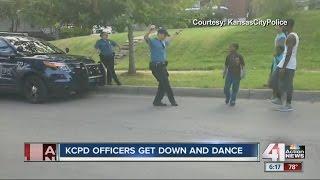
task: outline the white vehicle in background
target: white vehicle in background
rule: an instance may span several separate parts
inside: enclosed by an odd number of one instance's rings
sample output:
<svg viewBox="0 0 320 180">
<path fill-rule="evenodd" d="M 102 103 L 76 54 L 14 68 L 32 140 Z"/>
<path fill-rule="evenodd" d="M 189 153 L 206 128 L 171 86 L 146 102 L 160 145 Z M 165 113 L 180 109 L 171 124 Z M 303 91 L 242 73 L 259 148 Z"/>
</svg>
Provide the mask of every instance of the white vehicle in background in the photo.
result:
<svg viewBox="0 0 320 180">
<path fill-rule="evenodd" d="M 106 32 L 110 34 L 111 34 L 113 33 L 112 28 L 111 26 L 104 26 L 94 25 L 92 29 L 92 33 L 95 34 L 100 34 L 102 32 Z"/>
</svg>

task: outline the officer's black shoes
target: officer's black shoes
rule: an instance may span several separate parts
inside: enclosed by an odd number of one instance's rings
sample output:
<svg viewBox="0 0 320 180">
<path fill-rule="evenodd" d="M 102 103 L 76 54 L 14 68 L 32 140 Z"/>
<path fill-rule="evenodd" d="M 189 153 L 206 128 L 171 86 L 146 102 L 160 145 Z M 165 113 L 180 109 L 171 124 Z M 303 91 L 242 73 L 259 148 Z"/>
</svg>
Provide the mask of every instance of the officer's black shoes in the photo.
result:
<svg viewBox="0 0 320 180">
<path fill-rule="evenodd" d="M 168 106 L 164 103 L 160 102 L 158 103 L 153 103 L 154 106 Z"/>
<path fill-rule="evenodd" d="M 116 82 L 117 85 L 120 86 L 122 85 L 121 82 Z M 111 83 L 107 83 L 107 85 L 111 85 L 110 86 L 114 84 Z"/>
<path fill-rule="evenodd" d="M 153 105 L 156 106 L 167 106 L 167 104 L 160 102 L 153 102 Z M 171 102 L 171 106 L 178 106 L 178 104 L 174 101 L 175 102 Z"/>
<path fill-rule="evenodd" d="M 171 103 L 171 106 L 177 106 L 179 105 L 175 102 L 176 103 Z"/>
</svg>

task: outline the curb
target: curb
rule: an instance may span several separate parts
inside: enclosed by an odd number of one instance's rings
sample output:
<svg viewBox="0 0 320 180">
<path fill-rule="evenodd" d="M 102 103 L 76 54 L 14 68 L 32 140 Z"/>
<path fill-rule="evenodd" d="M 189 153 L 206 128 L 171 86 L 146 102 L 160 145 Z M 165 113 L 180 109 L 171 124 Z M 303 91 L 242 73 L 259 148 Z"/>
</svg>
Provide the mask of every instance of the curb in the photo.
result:
<svg viewBox="0 0 320 180">
<path fill-rule="evenodd" d="M 157 87 L 141 86 L 128 86 L 122 85 L 124 86 L 105 86 L 96 88 L 93 92 L 100 94 L 107 93 L 119 94 L 140 95 L 150 95 L 154 96 L 157 91 Z M 176 88 L 172 88 L 174 92 L 175 96 L 198 97 L 207 97 L 224 98 L 223 88 L 190 88 L 178 87 Z M 270 99 L 272 91 L 269 89 L 240 89 L 238 94 L 238 98 L 247 99 Z M 293 95 L 293 99 L 299 101 L 320 101 L 320 91 L 306 91 L 296 90 Z"/>
</svg>

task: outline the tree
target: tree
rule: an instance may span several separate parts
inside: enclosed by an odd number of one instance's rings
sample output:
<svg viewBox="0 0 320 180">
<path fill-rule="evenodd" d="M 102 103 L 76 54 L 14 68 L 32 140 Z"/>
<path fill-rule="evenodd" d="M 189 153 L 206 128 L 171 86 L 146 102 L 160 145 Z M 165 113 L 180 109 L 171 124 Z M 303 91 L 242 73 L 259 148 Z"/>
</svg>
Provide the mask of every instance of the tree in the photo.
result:
<svg viewBox="0 0 320 180">
<path fill-rule="evenodd" d="M 179 21 L 176 15 L 187 7 L 189 7 L 196 1 L 194 0 L 130 0 L 2 0 L 0 3 L 0 16 L 5 16 L 12 19 L 13 22 L 17 22 L 18 17 L 17 12 L 21 12 L 21 15 L 31 22 L 44 27 L 54 27 L 59 28 L 65 25 L 71 25 L 82 28 L 90 28 L 94 25 L 105 25 L 114 23 L 115 20 L 126 19 L 125 24 L 128 30 L 129 52 L 129 65 L 128 74 L 136 74 L 134 53 L 133 26 L 135 24 L 143 24 L 147 25 L 156 22 L 158 26 L 168 26 Z"/>
<path fill-rule="evenodd" d="M 4 0 L 0 1 L 0 17 L 2 18 L 6 18 L 10 19 L 11 23 L 11 26 L 10 31 L 15 32 L 17 32 L 17 29 L 20 22 L 21 14 L 25 9 L 26 5 L 30 2 L 27 0 Z"/>
<path fill-rule="evenodd" d="M 43 27 L 49 27 L 53 30 L 58 30 L 61 37 L 70 37 L 78 35 L 85 35 L 91 32 L 91 28 L 95 25 L 106 25 L 111 23 L 115 17 L 119 16 L 123 12 L 115 6 L 115 0 L 30 0 L 30 3 L 27 4 L 23 13 L 24 17 L 28 17 L 24 20 L 26 20 L 33 24 Z M 65 27 L 71 27 L 69 26 L 75 27 L 71 29 Z"/>
<path fill-rule="evenodd" d="M 171 0 L 163 0 L 159 1 L 149 0 L 124 0 L 122 1 L 118 1 L 118 5 L 127 13 L 125 14 L 127 21 L 128 36 L 129 46 L 129 65 L 128 74 L 136 74 L 135 60 L 134 51 L 133 28 L 133 24 L 144 24 L 146 25 L 152 23 L 152 20 L 160 16 L 168 19 L 162 22 L 165 26 L 167 21 L 168 25 L 171 22 L 169 18 L 174 18 L 177 13 L 178 12 L 185 9 L 186 5 L 187 6 L 191 4 L 189 3 L 194 1 L 178 0 L 173 1 Z"/>
<path fill-rule="evenodd" d="M 104 25 L 109 22 L 112 22 L 113 19 L 123 13 L 122 8 L 118 9 L 117 4 L 115 0 L 30 0 L 28 4 L 25 5 L 24 16 L 29 17 L 30 21 L 43 26 L 64 25 L 68 25 L 70 24 L 74 26 L 79 27 L 92 28 L 93 25 L 98 25 L 102 24 Z M 20 0 L 13 0 L 18 1 Z"/>
<path fill-rule="evenodd" d="M 261 16 L 265 15 L 270 16 L 270 15 L 275 16 L 282 17 L 286 16 L 288 12 L 292 10 L 294 7 L 294 1 L 290 0 L 280 0 L 282 1 L 276 0 L 252 0 L 250 4 L 253 12 L 256 16 Z"/>
</svg>

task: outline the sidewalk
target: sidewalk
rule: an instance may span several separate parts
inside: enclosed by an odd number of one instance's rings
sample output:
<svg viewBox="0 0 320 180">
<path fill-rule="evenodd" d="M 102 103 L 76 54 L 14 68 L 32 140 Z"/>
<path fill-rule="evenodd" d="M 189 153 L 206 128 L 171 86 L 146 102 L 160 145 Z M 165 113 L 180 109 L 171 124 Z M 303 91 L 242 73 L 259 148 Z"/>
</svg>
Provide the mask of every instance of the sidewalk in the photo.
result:
<svg viewBox="0 0 320 180">
<path fill-rule="evenodd" d="M 112 93 L 119 94 L 140 95 L 155 95 L 158 87 L 136 86 L 105 86 L 97 88 L 94 92 L 99 93 Z M 172 89 L 176 96 L 197 97 L 209 97 L 224 98 L 223 88 L 189 88 L 177 87 Z M 247 99 L 262 99 L 266 100 L 269 99 L 272 93 L 270 89 L 241 89 L 238 94 L 238 98 Z M 302 91 L 296 90 L 298 91 L 294 91 L 294 95 L 293 99 L 299 101 L 312 101 L 310 102 L 320 101 L 320 91 Z"/>
</svg>

